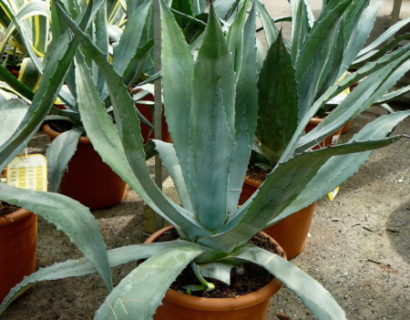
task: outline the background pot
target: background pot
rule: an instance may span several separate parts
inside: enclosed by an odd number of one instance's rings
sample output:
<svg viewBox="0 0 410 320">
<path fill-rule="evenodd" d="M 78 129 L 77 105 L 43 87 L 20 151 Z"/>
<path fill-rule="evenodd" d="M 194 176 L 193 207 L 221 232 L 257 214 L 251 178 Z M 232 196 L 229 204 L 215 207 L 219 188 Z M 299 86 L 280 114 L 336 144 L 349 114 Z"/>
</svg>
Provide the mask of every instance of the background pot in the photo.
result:
<svg viewBox="0 0 410 320">
<path fill-rule="evenodd" d="M 126 196 L 127 186 L 118 175 L 114 173 L 108 165 L 103 162 L 101 158 L 91 145 L 90 140 L 86 137 L 81 137 L 75 153 L 68 165 L 68 169 L 64 175 L 60 187 L 60 193 L 77 200 L 86 206 L 93 209 L 102 208 L 114 205 L 120 202 Z M 42 129 L 53 141 L 60 133 L 52 129 L 48 124 L 44 124 Z"/>
<path fill-rule="evenodd" d="M 277 241 L 284 250 L 288 259 L 292 259 L 302 253 L 305 247 L 308 233 L 310 229 L 317 203 L 314 203 L 309 206 L 291 215 L 265 230 L 263 231 L 265 232 Z M 260 186 L 261 182 L 247 177 L 245 179 L 240 197 L 239 204 L 243 204 L 257 189 Z"/>
<path fill-rule="evenodd" d="M 153 114 L 154 106 L 140 103 L 135 103 L 136 107 L 141 114 L 151 123 L 153 124 Z M 141 120 L 140 123 L 141 130 L 141 134 L 143 138 L 145 143 L 155 138 L 155 131 L 151 128 Z M 172 142 L 171 137 L 168 128 L 163 109 L 162 112 L 162 140 L 166 142 Z M 149 93 L 141 99 L 143 100 L 150 101 L 154 102 L 154 96 Z M 141 90 L 136 90 L 133 92 L 138 92 Z"/>
<path fill-rule="evenodd" d="M 22 280 L 24 276 L 28 275 L 35 271 L 36 263 L 37 218 L 37 216 L 31 212 L 25 209 L 19 209 L 19 210 L 0 217 L 0 302 L 5 297 L 11 288 Z"/>
<path fill-rule="evenodd" d="M 324 141 L 317 145 L 311 149 L 315 150 L 336 144 L 341 134 L 347 131 L 348 127 L 343 126 L 343 127 L 330 136 L 325 139 Z M 312 130 L 324 120 L 324 119 L 317 117 L 313 117 L 309 122 L 305 129 L 305 132 L 308 132 Z M 346 129 L 345 130 L 345 131 L 342 130 Z"/>
<path fill-rule="evenodd" d="M 255 292 L 232 298 L 204 298 L 187 295 L 172 289 L 168 290 L 166 295 L 162 302 L 163 303 L 157 310 L 153 320 L 250 320 L 266 320 L 272 295 L 278 291 L 282 285 L 279 280 L 275 279 L 268 284 Z M 151 243 L 163 233 L 173 227 L 171 225 L 156 232 L 147 239 L 144 243 Z"/>
</svg>

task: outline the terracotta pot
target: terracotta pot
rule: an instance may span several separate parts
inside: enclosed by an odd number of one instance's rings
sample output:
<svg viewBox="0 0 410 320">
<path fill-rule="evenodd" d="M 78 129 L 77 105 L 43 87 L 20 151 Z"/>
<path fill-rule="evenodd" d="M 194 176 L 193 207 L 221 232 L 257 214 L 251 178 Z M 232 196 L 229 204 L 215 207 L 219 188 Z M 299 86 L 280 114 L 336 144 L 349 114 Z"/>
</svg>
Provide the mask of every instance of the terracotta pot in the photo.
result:
<svg viewBox="0 0 410 320">
<path fill-rule="evenodd" d="M 294 258 L 304 251 L 307 237 L 309 232 L 317 203 L 314 203 L 309 206 L 295 213 L 263 231 L 274 238 L 286 252 L 286 256 L 290 259 Z M 250 178 L 246 176 L 238 204 L 243 204 L 257 189 L 261 184 L 261 182 Z"/>
<path fill-rule="evenodd" d="M 148 105 L 136 103 L 136 107 L 141 113 L 149 122 L 153 123 L 153 111 L 154 109 L 152 105 Z M 155 132 L 146 124 L 142 121 L 140 121 L 141 133 L 145 143 L 150 140 L 155 138 Z M 162 111 L 162 140 L 166 142 L 170 142 L 172 141 L 169 133 L 167 124 L 165 118 L 164 111 Z M 154 96 L 151 94 L 147 94 L 142 100 L 150 101 L 154 102 Z M 140 91 L 139 89 L 134 92 Z"/>
<path fill-rule="evenodd" d="M 114 205 L 120 202 L 126 196 L 127 186 L 118 175 L 114 173 L 108 165 L 103 162 L 101 158 L 91 145 L 90 140 L 86 137 L 81 137 L 75 153 L 68 165 L 68 169 L 64 175 L 60 187 L 60 193 L 77 200 L 86 206 L 93 209 L 102 208 Z M 50 136 L 51 140 L 55 139 L 60 133 L 52 129 L 48 124 L 44 124 L 42 128 L 43 132 Z"/>
<path fill-rule="evenodd" d="M 335 133 L 328 137 L 322 142 L 312 148 L 314 150 L 315 150 L 336 144 L 341 134 L 342 134 L 343 128 L 335 132 Z M 313 117 L 309 122 L 305 129 L 305 132 L 308 132 L 312 130 L 324 120 L 324 119 L 316 117 Z"/>
<path fill-rule="evenodd" d="M 187 295 L 172 289 L 169 289 L 161 305 L 154 316 L 154 320 L 249 320 L 263 320 L 267 319 L 267 315 L 270 304 L 270 299 L 282 286 L 281 282 L 274 278 L 271 282 L 255 292 L 232 298 L 204 298 Z M 171 225 L 156 232 L 147 239 L 144 243 L 151 243 L 163 233 L 173 227 Z"/>
<path fill-rule="evenodd" d="M 36 263 L 36 250 L 37 228 L 37 216 L 31 212 L 25 209 L 20 209 L 16 211 L 0 217 L 0 302 L 2 301 L 12 287 L 13 287 L 23 279 L 23 277 L 28 275 L 35 271 Z"/>
</svg>

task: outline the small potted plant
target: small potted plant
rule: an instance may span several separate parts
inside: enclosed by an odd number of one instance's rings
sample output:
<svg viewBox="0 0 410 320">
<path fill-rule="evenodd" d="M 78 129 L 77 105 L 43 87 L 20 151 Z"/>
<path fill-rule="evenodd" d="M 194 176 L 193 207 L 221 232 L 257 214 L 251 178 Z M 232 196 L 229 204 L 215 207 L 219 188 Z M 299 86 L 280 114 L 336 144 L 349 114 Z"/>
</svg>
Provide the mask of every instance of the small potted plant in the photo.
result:
<svg viewBox="0 0 410 320">
<path fill-rule="evenodd" d="M 278 162 L 303 119 L 304 115 L 309 112 L 312 117 L 306 125 L 305 132 L 310 136 L 320 128 L 325 134 L 313 140 L 303 148 L 298 148 L 299 152 L 325 147 L 334 144 L 335 137 L 340 135 L 349 118 L 338 127 L 334 126 L 333 116 L 326 120 L 323 116 L 331 104 L 334 105 L 336 94 L 328 95 L 323 100 L 323 93 L 330 88 L 349 79 L 351 75 L 346 75 L 346 69 L 356 61 L 362 61 L 363 55 L 361 51 L 372 28 L 377 14 L 377 6 L 346 7 L 346 3 L 336 4 L 334 13 L 329 13 L 325 6 L 315 22 L 308 3 L 304 2 L 292 5 L 292 35 L 290 40 L 283 39 L 280 32 L 262 4 L 257 1 L 257 6 L 265 32 L 267 42 L 270 46 L 261 68 L 258 85 L 259 91 L 259 105 L 256 135 L 250 167 L 243 186 L 240 203 L 244 203 L 258 188 L 272 169 Z M 288 258 L 293 258 L 302 252 L 311 223 L 316 205 L 315 202 L 300 211 L 276 223 L 265 231 L 277 240 L 287 252 Z M 347 88 L 343 91 L 338 90 L 339 95 L 343 93 L 343 99 L 336 104 L 332 110 L 336 114 L 354 105 L 354 97 L 361 97 Z M 356 74 L 365 73 L 368 77 L 377 72 L 377 67 L 372 71 L 367 71 L 369 64 L 362 63 L 356 66 Z M 374 103 L 380 103 L 380 99 L 366 99 L 360 109 L 349 117 L 356 116 Z M 345 45 L 337 45 L 342 28 Z M 342 26 L 347 17 L 351 18 L 349 26 Z M 383 53 L 388 53 L 392 46 L 381 49 Z M 317 45 L 320 38 L 326 45 Z M 381 55 L 372 53 L 373 60 Z M 300 135 L 303 140 L 304 131 Z M 387 35 L 382 36 L 385 40 Z M 324 60 L 328 65 L 322 63 Z M 378 43 L 382 43 L 379 38 Z"/>
<path fill-rule="evenodd" d="M 88 259 L 71 260 L 42 269 L 27 278 L 13 289 L 0 305 L 0 312 L 14 299 L 15 295 L 38 281 L 99 272 L 111 289 L 110 277 L 106 269 L 107 263 L 113 266 L 134 260 L 146 259 L 123 279 L 110 293 L 95 315 L 95 319 L 128 319 L 132 318 L 151 319 L 171 319 L 162 312 L 176 302 L 168 288 L 184 269 L 194 275 L 180 294 L 189 301 L 178 305 L 180 318 L 200 308 L 195 301 L 207 299 L 192 296 L 193 292 L 200 295 L 212 291 L 216 283 L 229 283 L 231 274 L 248 274 L 243 263 L 248 262 L 261 266 L 288 287 L 296 292 L 319 319 L 345 319 L 345 314 L 327 291 L 309 276 L 278 255 L 255 245 L 251 239 L 276 219 L 290 214 L 316 200 L 354 173 L 367 158 L 372 150 L 395 142 L 400 137 L 386 137 L 398 122 L 408 116 L 410 112 L 399 112 L 381 117 L 366 126 L 347 143 L 313 152 L 298 151 L 302 142 L 311 143 L 303 133 L 311 112 L 305 114 L 279 160 L 255 195 L 238 209 L 237 202 L 246 171 L 256 124 L 257 110 L 257 77 L 255 39 L 255 7 L 245 20 L 246 6 L 242 7 L 226 38 L 212 9 L 202 43 L 195 61 L 181 31 L 168 8 L 162 4 L 163 45 L 162 50 L 165 110 L 173 144 L 156 141 L 156 147 L 174 181 L 183 206 L 179 206 L 164 195 L 154 183 L 146 167 L 142 138 L 134 133 L 140 125 L 131 97 L 121 78 L 107 61 L 106 57 L 64 10 L 58 7 L 83 49 L 84 54 L 95 61 L 106 80 L 114 110 L 119 116 L 114 124 L 108 115 L 82 55 L 76 56 L 77 89 L 79 110 L 88 134 L 98 152 L 144 200 L 149 205 L 175 228 L 178 239 L 137 245 L 110 250 L 105 258 L 101 248 L 94 248 L 101 241 L 84 237 L 80 249 L 86 244 L 93 244 L 88 250 L 84 250 Z M 404 63 L 410 54 L 404 51 L 404 55 L 389 57 L 389 63 L 368 68 L 380 68 L 377 77 L 366 79 L 356 91 L 358 95 L 376 81 L 385 86 L 382 90 L 374 91 L 369 99 L 377 99 L 409 66 Z M 27 201 L 15 189 L 1 188 L 1 194 L 9 202 L 15 204 L 23 203 L 40 214 L 48 212 L 38 200 Z M 231 306 L 223 299 L 207 298 L 215 301 L 213 309 L 207 311 L 207 319 L 227 319 Z M 354 74 L 344 82 L 326 91 L 325 96 L 335 94 L 363 75 Z M 82 234 L 74 225 L 64 230 L 75 240 Z M 334 119 L 333 127 L 339 127 L 350 116 L 343 114 Z M 358 111 L 359 105 L 344 105 L 351 112 Z M 325 10 L 333 11 L 334 2 L 329 2 Z M 99 233 L 94 230 L 88 234 L 98 239 Z M 74 204 L 65 200 L 66 211 Z M 246 313 L 241 308 L 235 319 Z M 55 199 L 55 193 L 43 194 Z M 230 47 L 239 48 L 231 54 Z M 319 108 L 322 103 L 316 103 L 314 108 Z"/>
</svg>

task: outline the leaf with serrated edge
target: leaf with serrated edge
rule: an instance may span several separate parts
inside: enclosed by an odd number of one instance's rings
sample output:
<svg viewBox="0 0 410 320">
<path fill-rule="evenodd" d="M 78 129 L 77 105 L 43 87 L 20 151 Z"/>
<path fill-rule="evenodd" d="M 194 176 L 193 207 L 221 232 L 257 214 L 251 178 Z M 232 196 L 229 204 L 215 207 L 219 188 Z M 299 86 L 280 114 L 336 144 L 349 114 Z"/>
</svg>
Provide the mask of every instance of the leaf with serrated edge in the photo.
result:
<svg viewBox="0 0 410 320">
<path fill-rule="evenodd" d="M 333 190 L 349 177 L 356 173 L 360 167 L 369 157 L 372 151 L 366 151 L 364 152 L 347 155 L 335 156 L 327 161 L 312 179 L 306 187 L 297 197 L 283 212 L 272 220 L 269 225 L 281 220 L 289 215 L 302 209 L 321 198 L 329 192 Z M 383 138 L 390 133 L 397 124 L 410 115 L 410 111 L 404 111 L 402 112 L 396 112 L 392 114 L 382 116 L 368 124 L 358 133 L 351 138 L 350 142 L 359 141 L 374 140 Z"/>
<path fill-rule="evenodd" d="M 48 191 L 53 192 L 58 192 L 61 181 L 70 161 L 74 154 L 77 149 L 77 146 L 83 130 L 81 127 L 75 127 L 70 130 L 64 132 L 60 134 L 57 138 L 53 140 L 49 147 L 47 149 L 46 156 L 48 160 Z"/>
<path fill-rule="evenodd" d="M 299 296 L 308 307 L 319 320 L 347 320 L 345 313 L 332 296 L 322 285 L 307 274 L 285 259 L 276 254 L 255 246 L 245 246 L 235 257 L 257 264 L 263 267 Z"/>
<path fill-rule="evenodd" d="M 112 288 L 112 282 L 110 270 L 108 263 L 106 248 L 96 220 L 90 212 L 89 209 L 78 202 L 66 196 L 58 194 L 22 189 L 0 183 L 0 197 L 2 201 L 27 209 L 41 216 L 64 232 L 90 262 L 92 262 L 108 288 Z"/>
<path fill-rule="evenodd" d="M 4 298 L 0 306 L 0 314 L 22 293 L 37 283 L 42 281 L 62 279 L 65 278 L 82 276 L 98 272 L 97 271 L 94 266 L 85 258 L 74 260 L 69 260 L 51 265 L 51 266 L 41 268 L 37 271 L 26 277 L 23 280 L 10 290 L 9 294 Z M 133 261 L 142 259 L 146 259 L 175 242 L 173 241 L 167 242 L 136 245 L 130 245 L 113 249 L 108 251 L 108 261 L 111 268 Z"/>
<path fill-rule="evenodd" d="M 228 180 L 229 165 L 234 145 L 235 127 L 235 77 L 232 58 L 227 47 L 226 40 L 217 17 L 212 7 L 201 48 L 199 50 L 194 70 L 194 75 L 192 83 L 191 130 L 191 141 L 194 160 L 194 171 L 195 191 L 191 195 L 192 205 L 201 225 L 210 230 L 214 230 L 222 226 L 226 219 Z M 207 168 L 212 170 L 203 170 Z"/>
<path fill-rule="evenodd" d="M 117 318 L 124 320 L 130 319 L 148 320 L 152 318 L 157 308 L 160 304 L 167 290 L 174 280 L 187 265 L 200 254 L 203 252 L 200 246 L 190 243 L 177 243 L 164 249 L 141 264 L 127 275 L 111 292 L 97 311 L 93 320 L 103 320 Z"/>
</svg>

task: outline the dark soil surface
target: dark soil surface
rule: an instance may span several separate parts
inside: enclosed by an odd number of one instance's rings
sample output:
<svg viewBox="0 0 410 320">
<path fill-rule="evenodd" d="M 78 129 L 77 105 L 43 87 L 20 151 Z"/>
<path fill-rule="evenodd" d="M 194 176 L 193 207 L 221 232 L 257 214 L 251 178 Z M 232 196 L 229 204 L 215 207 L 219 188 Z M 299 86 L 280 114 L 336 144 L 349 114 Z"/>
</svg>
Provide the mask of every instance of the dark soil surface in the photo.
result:
<svg viewBox="0 0 410 320">
<path fill-rule="evenodd" d="M 47 121 L 47 123 L 53 130 L 57 132 L 62 133 L 69 130 L 73 127 L 72 123 L 71 123 L 67 121 L 57 120 L 53 120 L 51 121 Z"/>
<path fill-rule="evenodd" d="M 0 202 L 0 217 L 6 215 L 15 211 L 19 209 L 19 207 L 14 206 L 4 202 Z"/>
<path fill-rule="evenodd" d="M 248 263 L 243 265 L 232 268 L 231 275 L 231 283 L 229 286 L 226 284 L 215 279 L 207 278 L 206 280 L 211 282 L 215 285 L 215 289 L 211 291 L 195 291 L 191 292 L 192 295 L 200 297 L 213 298 L 228 298 L 243 295 L 258 290 L 272 280 L 274 278 L 265 269 L 254 264 Z M 172 289 L 186 293 L 185 286 L 200 284 L 192 270 L 191 266 L 187 266 L 171 286 Z M 276 244 L 271 242 L 268 238 L 262 235 L 257 235 L 252 240 L 254 244 L 271 252 L 278 253 Z M 156 242 L 173 240 L 178 238 L 178 235 L 174 228 L 159 236 Z"/>
</svg>

